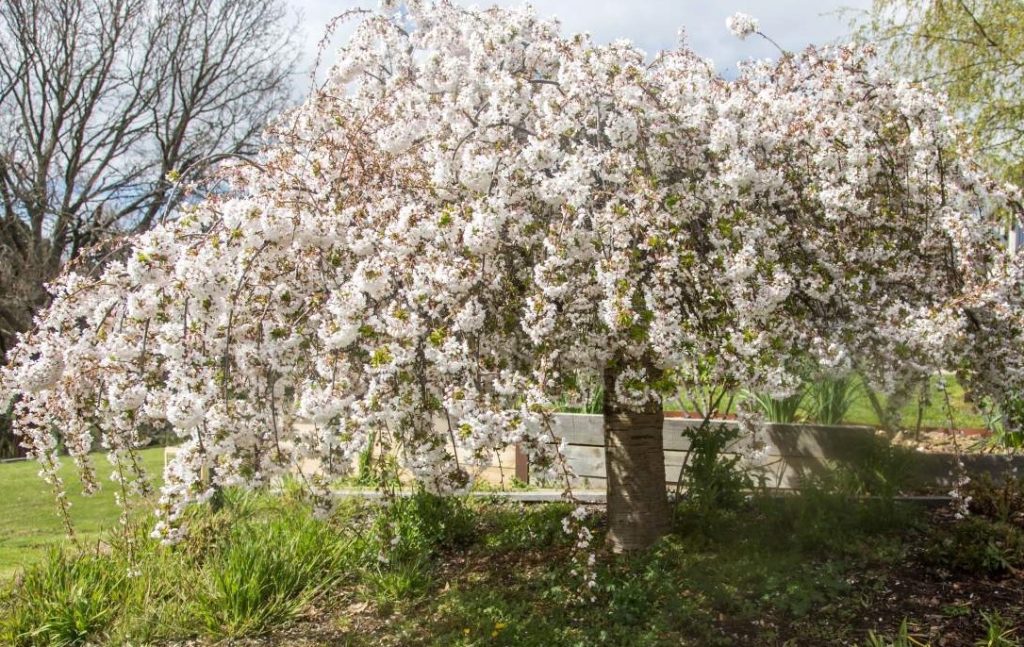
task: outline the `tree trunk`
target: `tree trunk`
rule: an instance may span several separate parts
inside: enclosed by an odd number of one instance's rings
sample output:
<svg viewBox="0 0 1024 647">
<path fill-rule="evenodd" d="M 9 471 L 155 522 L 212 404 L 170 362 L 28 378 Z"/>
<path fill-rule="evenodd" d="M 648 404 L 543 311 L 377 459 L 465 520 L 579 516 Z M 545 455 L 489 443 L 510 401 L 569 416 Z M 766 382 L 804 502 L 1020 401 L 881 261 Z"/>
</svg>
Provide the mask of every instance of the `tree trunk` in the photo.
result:
<svg viewBox="0 0 1024 647">
<path fill-rule="evenodd" d="M 605 375 L 604 431 L 606 450 L 607 508 L 609 526 L 607 540 L 613 552 L 629 552 L 647 549 L 668 532 L 671 518 L 667 494 L 663 447 L 664 414 L 660 402 L 652 403 L 643 412 L 623 411 L 616 405 L 614 395 L 615 372 L 608 370 Z"/>
</svg>

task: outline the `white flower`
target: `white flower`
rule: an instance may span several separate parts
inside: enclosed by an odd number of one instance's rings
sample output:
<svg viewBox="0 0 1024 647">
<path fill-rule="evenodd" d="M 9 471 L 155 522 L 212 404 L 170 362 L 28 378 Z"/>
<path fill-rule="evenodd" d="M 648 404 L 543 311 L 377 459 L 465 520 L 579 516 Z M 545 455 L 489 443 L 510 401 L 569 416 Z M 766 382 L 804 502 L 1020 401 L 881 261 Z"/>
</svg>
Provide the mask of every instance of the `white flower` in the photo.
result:
<svg viewBox="0 0 1024 647">
<path fill-rule="evenodd" d="M 751 15 L 741 12 L 737 12 L 725 19 L 726 25 L 732 34 L 742 39 L 758 31 L 759 27 L 759 21 Z"/>
</svg>

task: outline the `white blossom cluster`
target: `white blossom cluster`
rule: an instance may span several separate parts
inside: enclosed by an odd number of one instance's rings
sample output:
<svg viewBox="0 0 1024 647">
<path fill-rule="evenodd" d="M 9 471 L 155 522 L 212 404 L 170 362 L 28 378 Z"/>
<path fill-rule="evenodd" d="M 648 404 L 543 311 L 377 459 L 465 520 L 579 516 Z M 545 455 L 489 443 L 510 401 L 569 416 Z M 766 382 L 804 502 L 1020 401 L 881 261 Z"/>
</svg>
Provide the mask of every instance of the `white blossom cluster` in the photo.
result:
<svg viewBox="0 0 1024 647">
<path fill-rule="evenodd" d="M 754 17 L 748 14 L 741 12 L 737 12 L 726 19 L 726 26 L 732 34 L 743 40 L 748 36 L 757 32 L 759 28 L 759 21 Z"/>
<path fill-rule="evenodd" d="M 467 10 L 445 3 L 410 2 L 401 22 L 390 14 L 371 14 L 360 23 L 323 88 L 274 124 L 259 159 L 223 169 L 221 189 L 137 240 L 127 257 L 111 263 L 98 278 L 70 273 L 52 285 L 54 300 L 2 369 L 2 400 L 15 402 L 17 432 L 59 489 L 55 433 L 79 465 L 87 489 L 98 487 L 89 452 L 97 438 L 130 478 L 143 479 L 133 455 L 146 431 L 170 425 L 184 446 L 166 474 L 157 533 L 173 540 L 184 504 L 210 495 L 199 474 L 208 464 L 216 484 L 258 485 L 311 457 L 323 463 L 322 484 L 352 468 L 354 458 L 369 446 L 397 457 L 408 472 L 439 492 L 467 486 L 469 466 L 516 442 L 552 477 L 569 475 L 551 431 L 552 412 L 579 372 L 610 375 L 608 396 L 621 410 L 656 408 L 676 375 L 700 371 L 709 381 L 785 395 L 806 363 L 858 365 L 883 387 L 900 377 L 951 367 L 981 394 L 997 397 L 1023 385 L 1020 263 L 1002 253 L 999 224 L 1020 215 L 1020 202 L 977 170 L 938 97 L 887 76 L 868 48 L 812 49 L 774 64 L 751 63 L 729 82 L 684 45 L 649 60 L 625 41 L 601 46 L 524 10 Z M 757 24 L 737 17 L 732 28 L 748 34 Z"/>
</svg>

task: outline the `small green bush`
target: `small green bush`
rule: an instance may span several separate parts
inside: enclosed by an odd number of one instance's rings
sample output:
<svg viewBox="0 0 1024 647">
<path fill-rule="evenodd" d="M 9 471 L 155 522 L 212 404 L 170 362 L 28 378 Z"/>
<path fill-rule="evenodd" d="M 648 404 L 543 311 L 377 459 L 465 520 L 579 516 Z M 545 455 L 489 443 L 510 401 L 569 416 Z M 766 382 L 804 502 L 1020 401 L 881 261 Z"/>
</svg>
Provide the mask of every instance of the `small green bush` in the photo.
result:
<svg viewBox="0 0 1024 647">
<path fill-rule="evenodd" d="M 1006 575 L 1024 569 L 1024 530 L 1012 524 L 971 516 L 950 524 L 932 535 L 923 552 L 923 558 L 926 563 L 953 571 L 968 573 L 983 573 L 994 576 Z"/>
<path fill-rule="evenodd" d="M 970 497 L 970 512 L 1007 523 L 1013 523 L 1024 528 L 1024 477 L 1009 478 L 1001 482 L 996 482 L 987 474 L 982 474 L 966 486 L 965 494 Z"/>
<path fill-rule="evenodd" d="M 882 439 L 876 438 L 849 461 L 832 464 L 829 469 L 821 472 L 807 475 L 801 482 L 801 491 L 822 491 L 846 497 L 874 497 L 884 500 L 891 500 L 911 485 L 910 478 L 915 458 L 911 450 L 889 443 Z"/>
<path fill-rule="evenodd" d="M 410 496 L 397 498 L 373 516 L 368 531 L 363 533 L 357 545 L 359 563 L 364 565 L 360 572 L 365 596 L 386 607 L 399 601 L 415 599 L 425 590 L 430 581 L 431 560 L 440 553 L 467 546 L 476 541 L 476 529 L 473 513 L 462 498 L 443 497 L 420 491 Z"/>
<path fill-rule="evenodd" d="M 374 517 L 369 532 L 364 535 L 362 550 L 368 555 L 386 554 L 391 562 L 433 555 L 439 552 L 467 546 L 475 541 L 476 529 L 473 513 L 463 499 L 455 497 L 443 497 L 420 491 L 408 497 L 400 497 L 391 502 Z"/>
<path fill-rule="evenodd" d="M 700 426 L 686 429 L 682 433 L 689 441 L 690 445 L 680 483 L 685 491 L 685 497 L 688 507 L 704 510 L 735 509 L 742 503 L 755 484 L 750 474 L 743 468 L 741 455 L 726 453 L 741 435 L 740 429 L 725 425 L 705 424 Z"/>
</svg>

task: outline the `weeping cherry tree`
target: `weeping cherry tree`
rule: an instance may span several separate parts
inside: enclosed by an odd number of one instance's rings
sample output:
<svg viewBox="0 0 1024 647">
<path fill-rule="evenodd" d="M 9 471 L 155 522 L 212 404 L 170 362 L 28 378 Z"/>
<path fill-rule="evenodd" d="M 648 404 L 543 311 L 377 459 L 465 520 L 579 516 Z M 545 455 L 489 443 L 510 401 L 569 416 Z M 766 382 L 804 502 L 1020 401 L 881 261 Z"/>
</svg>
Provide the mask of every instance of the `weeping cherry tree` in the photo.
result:
<svg viewBox="0 0 1024 647">
<path fill-rule="evenodd" d="M 435 492 L 454 492 L 470 486 L 470 467 L 517 443 L 541 477 L 569 485 L 572 474 L 552 425 L 557 404 L 584 375 L 603 384 L 610 545 L 617 550 L 645 549 L 667 531 L 669 515 L 662 447 L 662 398 L 698 367 L 708 378 L 783 397 L 799 385 L 802 365 L 859 366 L 881 387 L 940 369 L 956 370 L 979 396 L 998 398 L 1021 385 L 1020 264 L 1000 247 L 1000 221 L 1021 214 L 1018 200 L 977 168 L 939 97 L 889 76 L 868 47 L 817 49 L 745 66 L 732 82 L 683 45 L 650 58 L 625 40 L 602 46 L 525 10 L 468 10 L 446 3 L 409 2 L 402 10 L 365 13 L 322 88 L 272 124 L 259 157 L 221 169 L 222 191 L 180 209 L 179 217 L 138 237 L 130 255 L 95 279 L 69 273 L 50 286 L 55 299 L 3 368 L 3 394 L 16 402 L 17 430 L 65 505 L 56 449 L 62 440 L 90 492 L 99 487 L 89 451 L 96 440 L 106 448 L 125 489 L 149 487 L 136 455 L 144 429 L 170 424 L 183 449 L 166 471 L 155 534 L 174 541 L 185 505 L 209 497 L 215 485 L 259 486 L 313 457 L 322 466 L 310 485 L 324 495 L 366 449 L 397 457 L 405 473 Z M 740 36 L 755 32 L 756 21 L 740 15 L 730 25 Z M 759 444 L 757 420 L 743 416 L 750 445 Z M 213 465 L 213 485 L 199 479 L 203 464 Z"/>
</svg>

